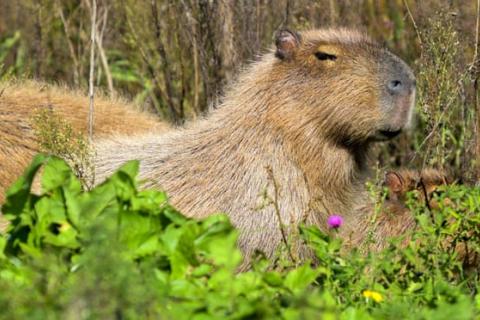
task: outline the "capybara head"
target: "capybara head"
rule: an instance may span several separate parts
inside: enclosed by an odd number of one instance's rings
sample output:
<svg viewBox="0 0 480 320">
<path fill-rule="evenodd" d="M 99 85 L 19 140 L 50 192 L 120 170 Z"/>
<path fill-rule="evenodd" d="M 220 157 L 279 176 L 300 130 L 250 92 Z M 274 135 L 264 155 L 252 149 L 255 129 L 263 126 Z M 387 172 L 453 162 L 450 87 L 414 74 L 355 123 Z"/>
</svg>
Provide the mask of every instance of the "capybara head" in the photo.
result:
<svg viewBox="0 0 480 320">
<path fill-rule="evenodd" d="M 374 42 L 364 34 L 350 30 L 339 29 L 331 30 L 326 29 L 298 33 L 286 30 L 279 31 L 275 37 L 276 50 L 275 55 L 277 60 L 274 65 L 276 80 L 283 88 L 288 87 L 283 97 L 286 106 L 291 106 L 291 102 L 296 102 L 300 110 L 284 110 L 289 118 L 310 129 L 314 127 L 321 128 L 319 131 L 345 143 L 354 143 L 389 139 L 399 134 L 410 122 L 415 96 L 415 78 L 410 68 L 399 58 Z M 282 94 L 279 86 L 279 94 Z"/>
<path fill-rule="evenodd" d="M 405 204 L 408 192 L 415 192 L 418 198 L 425 202 L 429 206 L 437 206 L 433 198 L 434 194 L 438 192 L 439 187 L 454 183 L 454 181 L 448 172 L 431 168 L 427 168 L 420 171 L 407 169 L 395 171 L 386 172 L 383 184 L 387 188 L 388 192 L 387 200 L 397 200 Z"/>
</svg>

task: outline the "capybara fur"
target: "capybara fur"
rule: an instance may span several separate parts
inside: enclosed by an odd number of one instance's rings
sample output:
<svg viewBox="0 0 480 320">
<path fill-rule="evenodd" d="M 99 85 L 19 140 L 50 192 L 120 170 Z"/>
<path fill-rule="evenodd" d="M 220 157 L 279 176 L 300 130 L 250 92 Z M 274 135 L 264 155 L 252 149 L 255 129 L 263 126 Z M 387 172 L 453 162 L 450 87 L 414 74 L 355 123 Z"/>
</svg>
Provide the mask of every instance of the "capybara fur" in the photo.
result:
<svg viewBox="0 0 480 320">
<path fill-rule="evenodd" d="M 36 112 L 48 108 L 67 121 L 76 132 L 87 133 L 87 116 L 89 105 L 89 98 L 82 93 L 58 86 L 54 86 L 39 82 L 29 81 L 12 81 L 0 84 L 0 204 L 3 202 L 6 190 L 19 176 L 30 162 L 34 154 L 39 152 L 39 145 L 33 129 L 33 118 Z M 156 120 L 154 116 L 135 110 L 135 106 L 129 104 L 119 99 L 110 99 L 97 94 L 94 100 L 94 137 L 101 137 L 108 134 L 120 133 L 129 134 L 151 132 L 162 132 L 168 130 L 168 124 Z"/>
<path fill-rule="evenodd" d="M 229 88 L 219 107 L 211 112 L 208 118 L 188 124 L 183 128 L 160 136 L 153 134 L 117 137 L 96 142 L 96 175 L 101 181 L 127 160 L 140 159 L 140 177 L 146 180 L 145 186 L 167 190 L 171 202 L 187 216 L 199 218 L 224 211 L 240 231 L 239 245 L 248 258 L 256 248 L 271 256 L 283 241 L 282 233 L 288 237 L 296 232 L 299 223 L 313 224 L 325 231 L 329 214 L 341 214 L 345 219 L 339 235 L 346 237 L 358 231 L 358 227 L 367 217 L 354 211 L 355 205 L 365 201 L 366 195 L 364 185 L 372 143 L 392 138 L 409 124 L 415 95 L 415 79 L 409 67 L 400 59 L 362 33 L 344 29 L 326 29 L 297 33 L 286 30 L 278 32 L 275 37 L 275 48 L 245 70 Z M 309 254 L 300 245 L 294 254 L 301 259 Z"/>
</svg>

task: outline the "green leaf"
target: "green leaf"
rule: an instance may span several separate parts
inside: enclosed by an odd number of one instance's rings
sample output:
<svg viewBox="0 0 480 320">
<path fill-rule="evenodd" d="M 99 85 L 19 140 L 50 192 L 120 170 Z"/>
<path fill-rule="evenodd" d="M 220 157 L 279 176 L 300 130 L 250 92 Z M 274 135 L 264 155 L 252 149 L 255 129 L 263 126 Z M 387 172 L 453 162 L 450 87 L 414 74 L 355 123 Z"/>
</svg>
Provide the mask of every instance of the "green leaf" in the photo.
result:
<svg viewBox="0 0 480 320">
<path fill-rule="evenodd" d="M 407 289 L 407 292 L 412 293 L 416 292 L 422 289 L 424 285 L 423 283 L 419 282 L 414 282 L 412 281 L 409 285 Z"/>
<path fill-rule="evenodd" d="M 41 179 L 43 191 L 48 192 L 60 187 L 63 186 L 67 189 L 73 192 L 81 192 L 81 184 L 65 161 L 61 159 L 55 157 L 51 157 L 46 161 L 42 175 L 42 179 Z"/>
<path fill-rule="evenodd" d="M 44 242 L 58 247 L 62 247 L 66 248 L 75 249 L 80 247 L 80 243 L 77 241 L 77 237 L 78 233 L 72 226 L 68 224 L 69 223 L 65 221 L 59 225 L 58 230 L 59 228 L 58 235 L 50 232 L 45 234 L 44 238 Z"/>
<path fill-rule="evenodd" d="M 283 282 L 284 280 L 281 274 L 277 272 L 266 272 L 263 276 L 263 280 L 269 285 L 273 287 L 279 287 L 283 285 Z"/>
<path fill-rule="evenodd" d="M 159 213 L 162 207 L 162 206 L 166 205 L 167 197 L 164 192 L 159 192 L 155 190 L 145 190 L 138 193 L 135 197 L 131 199 L 132 210 L 136 211 L 140 211 L 149 212 L 152 214 Z"/>
<path fill-rule="evenodd" d="M 30 205 L 31 198 L 30 197 L 30 190 L 34 179 L 36 174 L 41 167 L 44 163 L 49 157 L 41 154 L 35 156 L 31 163 L 22 176 L 7 190 L 6 195 L 6 199 L 5 203 L 2 207 L 2 212 L 5 214 L 19 215 L 23 211 L 27 209 Z"/>
<path fill-rule="evenodd" d="M 6 247 L 7 243 L 7 239 L 1 234 L 0 235 L 0 260 L 5 260 L 6 258 L 4 251 Z"/>
<path fill-rule="evenodd" d="M 313 284 L 315 280 L 319 273 L 316 269 L 312 269 L 308 264 L 306 264 L 294 270 L 289 272 L 285 280 L 285 286 L 293 292 L 300 292 L 305 289 L 309 286 Z"/>
</svg>

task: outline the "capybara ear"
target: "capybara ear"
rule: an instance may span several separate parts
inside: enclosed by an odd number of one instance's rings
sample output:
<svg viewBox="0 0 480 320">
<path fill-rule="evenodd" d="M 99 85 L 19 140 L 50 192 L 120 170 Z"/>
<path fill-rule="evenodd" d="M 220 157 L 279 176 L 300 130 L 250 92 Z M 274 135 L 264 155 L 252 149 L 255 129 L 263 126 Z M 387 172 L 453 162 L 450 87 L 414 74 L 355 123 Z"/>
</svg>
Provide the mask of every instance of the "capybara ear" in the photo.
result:
<svg viewBox="0 0 480 320">
<path fill-rule="evenodd" d="M 397 195 L 402 192 L 404 185 L 404 180 L 402 176 L 396 172 L 392 171 L 390 171 L 385 174 L 384 183 L 384 184 L 389 190 L 390 195 L 389 193 L 390 198 L 397 198 Z"/>
<path fill-rule="evenodd" d="M 291 60 L 294 56 L 296 51 L 300 44 L 301 39 L 299 34 L 295 32 L 285 29 L 275 32 L 275 41 L 276 49 L 275 56 L 282 60 Z"/>
</svg>

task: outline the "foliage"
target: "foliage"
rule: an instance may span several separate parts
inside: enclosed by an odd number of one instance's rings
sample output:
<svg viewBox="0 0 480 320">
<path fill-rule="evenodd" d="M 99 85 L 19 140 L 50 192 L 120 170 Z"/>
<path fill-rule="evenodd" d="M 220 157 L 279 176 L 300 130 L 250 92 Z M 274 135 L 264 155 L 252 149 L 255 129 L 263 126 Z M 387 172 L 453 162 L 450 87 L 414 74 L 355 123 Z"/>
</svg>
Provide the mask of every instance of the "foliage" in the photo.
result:
<svg viewBox="0 0 480 320">
<path fill-rule="evenodd" d="M 200 221 L 186 218 L 169 205 L 165 193 L 152 190 L 138 190 L 135 177 L 138 172 L 138 162 L 128 162 L 105 182 L 89 191 L 83 191 L 79 181 L 64 161 L 55 157 L 38 155 L 22 177 L 9 189 L 7 201 L 1 209 L 11 222 L 7 233 L 0 236 L 0 294 L 1 318 L 10 319 L 65 319 L 127 318 L 208 319 L 214 318 L 245 319 L 267 318 L 302 319 L 474 319 L 480 315 L 480 297 L 477 293 L 479 228 L 480 190 L 459 186 L 441 189 L 435 197 L 435 209 L 428 211 L 412 197 L 411 202 L 418 224 L 411 234 L 412 240 L 404 249 L 401 245 L 402 239 L 393 240 L 389 248 L 377 254 L 343 253 L 341 241 L 333 236 L 324 234 L 314 227 L 301 227 L 301 236 L 315 253 L 315 262 L 296 266 L 285 260 L 280 268 L 273 269 L 267 260 L 257 259 L 250 271 L 237 273 L 242 257 L 236 246 L 237 233 L 224 215 L 216 215 Z M 35 174 L 43 165 L 42 194 L 34 195 L 30 190 Z"/>
<path fill-rule="evenodd" d="M 94 179 L 92 157 L 93 151 L 83 134 L 75 132 L 69 122 L 64 119 L 53 110 L 49 108 L 40 108 L 35 111 L 32 120 L 32 125 L 40 151 L 57 156 L 67 161 L 70 167 L 74 170 L 75 174 L 80 180 L 83 186 L 87 188 L 92 188 Z"/>
<path fill-rule="evenodd" d="M 451 168 L 464 175 L 472 167 L 472 163 L 468 163 L 469 157 L 464 157 L 471 147 L 468 143 L 473 137 L 473 129 L 474 110 L 465 103 L 465 90 L 471 86 L 467 68 L 462 65 L 462 61 L 459 57 L 459 50 L 463 50 L 460 44 L 459 33 L 455 30 L 454 17 L 445 13 L 439 13 L 438 17 L 427 19 L 428 29 L 420 33 L 423 49 L 422 55 L 419 60 L 420 69 L 417 75 L 418 81 L 418 99 L 419 127 L 415 136 L 415 150 L 422 151 L 423 163 L 445 169 Z"/>
</svg>

